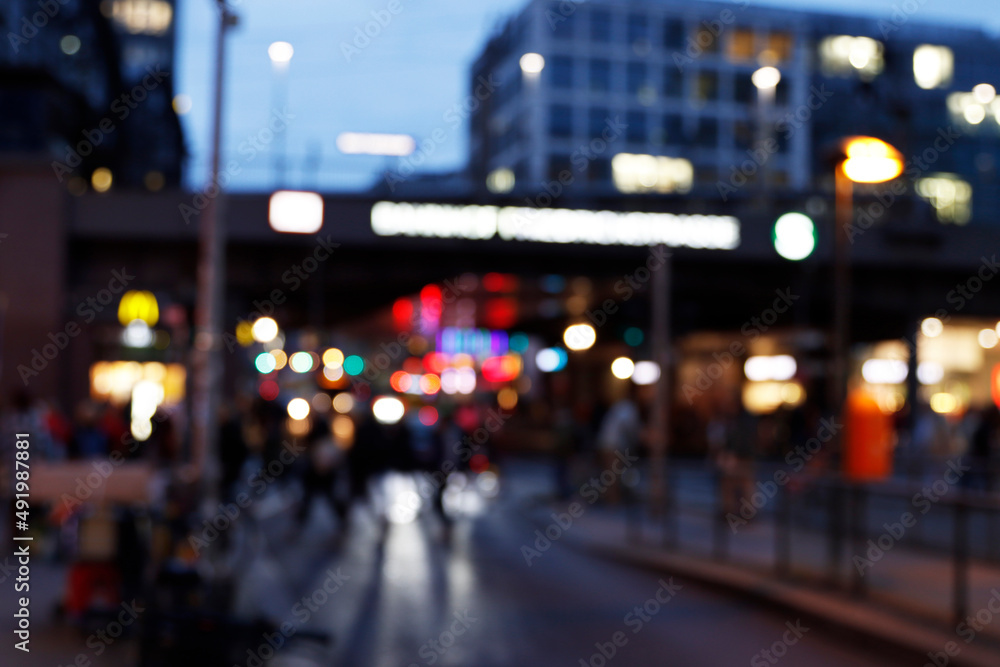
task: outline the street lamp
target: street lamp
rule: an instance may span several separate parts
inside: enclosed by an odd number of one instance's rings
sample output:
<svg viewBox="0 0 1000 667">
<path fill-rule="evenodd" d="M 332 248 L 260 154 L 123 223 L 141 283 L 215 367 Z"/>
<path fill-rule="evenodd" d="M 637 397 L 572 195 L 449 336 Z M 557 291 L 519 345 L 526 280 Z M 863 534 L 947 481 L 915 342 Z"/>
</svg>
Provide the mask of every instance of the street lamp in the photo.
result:
<svg viewBox="0 0 1000 667">
<path fill-rule="evenodd" d="M 765 155 L 770 155 L 772 151 L 767 146 L 771 138 L 772 128 L 770 123 L 775 103 L 777 86 L 781 80 L 781 72 L 775 67 L 768 65 L 759 68 L 751 76 L 751 81 L 757 90 L 758 114 L 758 124 L 757 136 L 758 148 L 763 150 Z M 761 166 L 761 174 L 760 185 L 762 196 L 767 196 L 769 170 L 766 160 Z"/>
<path fill-rule="evenodd" d="M 855 136 L 844 139 L 841 144 L 841 157 L 835 169 L 835 220 L 836 228 L 834 232 L 834 303 L 832 344 L 833 348 L 833 366 L 831 374 L 831 402 L 838 413 L 842 411 L 846 398 L 846 377 L 847 351 L 850 323 L 850 297 L 851 281 L 849 257 L 850 228 L 853 223 L 853 183 L 883 183 L 898 177 L 903 171 L 904 164 L 902 155 L 891 145 L 874 137 Z"/>
<path fill-rule="evenodd" d="M 274 108 L 271 113 L 281 112 L 287 101 L 288 93 L 288 71 L 291 60 L 294 54 L 294 48 L 290 43 L 283 41 L 275 41 L 268 48 L 268 55 L 272 64 L 273 78 L 273 88 L 272 95 Z M 276 185 L 280 186 L 284 185 L 286 137 L 287 127 L 277 138 L 279 143 L 275 148 L 273 163 L 275 174 Z"/>
</svg>

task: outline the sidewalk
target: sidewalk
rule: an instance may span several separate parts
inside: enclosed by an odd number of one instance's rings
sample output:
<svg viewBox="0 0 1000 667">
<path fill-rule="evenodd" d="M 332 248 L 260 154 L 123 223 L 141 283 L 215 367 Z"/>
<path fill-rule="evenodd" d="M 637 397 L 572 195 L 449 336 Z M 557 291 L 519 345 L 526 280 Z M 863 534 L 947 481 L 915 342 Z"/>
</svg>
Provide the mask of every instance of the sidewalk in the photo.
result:
<svg viewBox="0 0 1000 667">
<path fill-rule="evenodd" d="M 678 538 L 674 544 L 665 547 L 663 518 L 653 520 L 644 513 L 640 523 L 632 509 L 590 503 L 579 498 L 558 501 L 551 498 L 542 464 L 518 462 L 514 475 L 522 480 L 511 493 L 516 494 L 527 518 L 544 534 L 546 528 L 561 541 L 612 559 L 690 579 L 843 630 L 853 637 L 911 654 L 927 663 L 933 653 L 940 664 L 994 667 L 1000 663 L 1000 615 L 987 606 L 995 596 L 994 609 L 1000 610 L 1000 565 L 972 558 L 969 565 L 968 616 L 979 618 L 974 624 L 958 626 L 951 620 L 953 569 L 949 553 L 912 544 L 916 540 L 903 538 L 865 569 L 866 594 L 860 598 L 849 593 L 855 547 L 849 539 L 843 546 L 839 579 L 842 585 L 834 586 L 828 582 L 828 544 L 823 525 L 808 524 L 809 508 L 795 508 L 808 520 L 795 523 L 791 536 L 790 572 L 779 578 L 775 568 L 775 526 L 773 515 L 762 513 L 734 533 L 725 522 L 721 526 L 729 547 L 717 558 L 713 491 L 707 477 L 691 471 L 677 489 L 679 511 L 670 532 Z M 867 523 L 870 529 L 881 527 L 881 520 L 899 519 L 899 507 L 875 507 Z M 943 519 L 928 514 L 921 538 L 936 543 Z M 557 525 L 575 499 L 584 509 L 565 531 Z M 985 543 L 984 526 L 969 522 L 974 539 Z"/>
</svg>

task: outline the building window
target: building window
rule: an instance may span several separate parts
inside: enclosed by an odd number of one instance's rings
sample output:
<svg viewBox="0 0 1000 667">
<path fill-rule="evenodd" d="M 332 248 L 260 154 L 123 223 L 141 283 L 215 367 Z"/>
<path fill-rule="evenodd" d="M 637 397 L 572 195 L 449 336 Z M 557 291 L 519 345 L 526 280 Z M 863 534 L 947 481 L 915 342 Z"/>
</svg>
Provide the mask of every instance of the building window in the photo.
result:
<svg viewBox="0 0 1000 667">
<path fill-rule="evenodd" d="M 572 108 L 568 105 L 558 104 L 550 106 L 549 134 L 554 137 L 568 137 L 572 136 Z"/>
<path fill-rule="evenodd" d="M 683 130 L 682 117 L 677 115 L 665 115 L 662 120 L 662 143 L 669 145 L 678 145 L 683 143 L 682 130 Z"/>
<path fill-rule="evenodd" d="M 611 88 L 611 65 L 609 61 L 596 59 L 589 62 L 589 87 L 592 92 L 608 92 Z"/>
<path fill-rule="evenodd" d="M 608 121 L 610 114 L 608 109 L 603 107 L 594 107 L 589 110 L 588 115 L 588 137 L 591 139 L 602 138 L 603 135 L 608 125 Z"/>
<path fill-rule="evenodd" d="M 551 80 L 553 88 L 560 89 L 569 89 L 573 87 L 573 61 L 570 57 L 562 56 L 554 56 L 551 60 Z"/>
<path fill-rule="evenodd" d="M 964 224 L 970 220 L 972 214 L 971 203 L 973 191 L 971 185 L 956 174 L 942 173 L 935 173 L 916 180 L 916 191 L 919 196 L 930 203 L 935 210 L 938 220 L 943 223 Z"/>
<path fill-rule="evenodd" d="M 913 59 L 913 69 L 915 81 L 919 87 L 923 89 L 946 88 L 951 85 L 954 59 L 952 50 L 948 47 L 923 44 L 915 49 Z"/>
<path fill-rule="evenodd" d="M 606 43 L 611 41 L 612 23 L 612 17 L 610 12 L 606 10 L 592 9 L 590 15 L 590 34 L 591 40 L 595 42 Z"/>
<path fill-rule="evenodd" d="M 680 98 L 683 94 L 683 74 L 677 67 L 667 66 L 663 72 L 663 90 L 664 96 L 671 98 Z"/>
<path fill-rule="evenodd" d="M 718 143 L 718 119 L 706 117 L 702 117 L 698 119 L 697 132 L 695 138 L 695 143 L 699 146 L 709 148 L 715 148 Z"/>
<path fill-rule="evenodd" d="M 738 150 L 747 150 L 753 147 L 755 139 L 755 132 L 754 127 L 748 120 L 739 120 L 734 123 L 733 129 L 735 146 Z"/>
<path fill-rule="evenodd" d="M 731 34 L 728 46 L 727 57 L 732 62 L 748 62 L 753 60 L 756 54 L 755 49 L 755 34 L 751 29 L 743 28 L 735 28 Z"/>
<path fill-rule="evenodd" d="M 645 112 L 637 111 L 629 111 L 626 115 L 626 140 L 631 143 L 646 143 L 648 139 L 647 120 Z"/>
<path fill-rule="evenodd" d="M 702 49 L 702 53 L 712 54 L 719 53 L 721 36 L 717 36 L 710 30 L 703 25 L 700 25 L 693 30 L 692 39 L 697 46 Z"/>
<path fill-rule="evenodd" d="M 703 103 L 717 100 L 719 95 L 719 77 L 718 72 L 712 71 L 703 71 L 698 73 L 695 83 L 694 98 L 697 102 Z"/>
<path fill-rule="evenodd" d="M 664 22 L 663 41 L 665 50 L 679 50 L 685 48 L 686 27 L 682 19 L 669 18 Z"/>
<path fill-rule="evenodd" d="M 751 104 L 755 101 L 756 89 L 752 82 L 751 73 L 747 72 L 735 73 L 734 88 L 734 98 L 737 103 L 744 104 Z"/>
<path fill-rule="evenodd" d="M 615 186 L 620 192 L 629 194 L 636 193 L 685 193 L 691 190 L 694 173 L 692 165 L 687 159 L 643 154 L 618 153 L 611 161 L 612 175 Z"/>
<path fill-rule="evenodd" d="M 643 40 L 648 41 L 648 29 L 647 16 L 640 14 L 632 14 L 628 16 L 627 33 L 627 38 L 629 45 Z"/>
<path fill-rule="evenodd" d="M 553 3 L 547 10 L 545 16 L 546 22 L 551 26 L 555 39 L 568 40 L 572 39 L 574 34 L 575 12 L 567 13 L 561 9 L 560 3 Z"/>
<path fill-rule="evenodd" d="M 573 180 L 573 172 L 570 157 L 566 155 L 554 155 L 549 157 L 548 174 L 549 181 L 559 181 L 568 185 Z"/>
<path fill-rule="evenodd" d="M 784 32 L 772 32 L 768 37 L 767 49 L 773 56 L 777 63 L 787 62 L 792 59 L 793 45 L 793 38 L 791 34 Z"/>
<path fill-rule="evenodd" d="M 872 80 L 884 70 L 884 46 L 880 41 L 861 36 L 838 35 L 825 38 L 820 44 L 819 51 L 821 71 L 828 76 L 843 76 L 856 75 L 865 80 Z"/>
<path fill-rule="evenodd" d="M 638 94 L 647 83 L 648 73 L 648 69 L 646 63 L 642 62 L 630 62 L 627 66 L 626 84 L 627 92 L 631 94 Z"/>
<path fill-rule="evenodd" d="M 611 161 L 606 158 L 597 158 L 590 161 L 587 172 L 588 180 L 592 182 L 606 183 L 610 181 L 612 177 Z"/>
</svg>

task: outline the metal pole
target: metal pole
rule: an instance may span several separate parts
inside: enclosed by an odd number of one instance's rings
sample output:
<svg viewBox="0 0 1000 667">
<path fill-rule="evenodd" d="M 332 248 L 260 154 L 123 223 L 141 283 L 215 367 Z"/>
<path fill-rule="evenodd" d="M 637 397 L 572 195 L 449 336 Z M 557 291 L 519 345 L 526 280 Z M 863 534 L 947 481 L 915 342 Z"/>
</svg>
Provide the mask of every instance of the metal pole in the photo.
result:
<svg viewBox="0 0 1000 667">
<path fill-rule="evenodd" d="M 843 171 L 842 165 L 838 164 L 835 173 L 836 194 L 835 203 L 834 254 L 833 268 L 834 276 L 834 305 L 832 335 L 832 366 L 830 370 L 830 406 L 835 416 L 843 416 L 847 392 L 847 371 L 850 325 L 851 277 L 849 251 L 849 228 L 853 220 L 853 184 Z M 835 455 L 842 456 L 842 439 L 839 433 L 835 440 Z"/>
<path fill-rule="evenodd" d="M 651 416 L 652 436 L 650 451 L 650 465 L 651 469 L 650 490 L 651 516 L 658 516 L 664 504 L 666 475 L 665 476 L 666 456 L 669 448 L 670 410 L 671 337 L 670 328 L 672 256 L 666 247 L 661 244 L 658 249 L 658 253 L 663 259 L 663 264 L 658 270 L 653 272 L 652 291 L 652 343 L 653 357 L 660 369 L 660 375 L 656 385 L 654 404 Z"/>
<path fill-rule="evenodd" d="M 953 620 L 957 625 L 965 618 L 968 605 L 968 573 L 969 565 L 968 528 L 968 513 L 969 509 L 963 496 L 954 504 L 953 552 Z"/>
<path fill-rule="evenodd" d="M 221 141 L 223 114 L 223 98 L 225 63 L 225 39 L 228 28 L 235 23 L 235 17 L 226 6 L 224 0 L 217 0 L 219 19 L 216 46 L 210 170 L 206 192 L 208 203 L 200 218 L 198 266 L 194 348 L 192 356 L 192 462 L 198 480 L 209 497 L 215 496 L 216 466 L 216 414 L 220 387 L 221 363 L 222 300 L 225 257 L 224 194 L 218 181 L 221 162 Z"/>
</svg>

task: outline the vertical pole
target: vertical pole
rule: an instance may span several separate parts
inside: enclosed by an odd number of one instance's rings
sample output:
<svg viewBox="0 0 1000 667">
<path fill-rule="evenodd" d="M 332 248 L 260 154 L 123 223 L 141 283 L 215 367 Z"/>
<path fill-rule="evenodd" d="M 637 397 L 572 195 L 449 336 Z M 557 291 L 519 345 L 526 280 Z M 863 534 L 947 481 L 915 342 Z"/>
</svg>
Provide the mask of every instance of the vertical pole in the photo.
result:
<svg viewBox="0 0 1000 667">
<path fill-rule="evenodd" d="M 664 508 L 666 475 L 665 476 L 666 457 L 669 446 L 670 416 L 670 395 L 671 357 L 670 352 L 671 340 L 670 327 L 672 255 L 662 243 L 658 248 L 658 252 L 663 259 L 663 264 L 659 270 L 653 272 L 652 297 L 652 345 L 654 361 L 659 365 L 660 375 L 656 385 L 654 403 L 651 417 L 652 435 L 650 463 L 651 476 L 650 481 L 650 491 L 651 515 L 655 517 Z"/>
<path fill-rule="evenodd" d="M 833 329 L 831 338 L 832 350 L 832 362 L 829 387 L 830 395 L 829 403 L 834 416 L 843 417 L 847 391 L 847 371 L 850 325 L 851 276 L 849 258 L 849 229 L 853 219 L 853 184 L 843 171 L 842 165 L 838 164 L 835 173 L 835 187 L 836 191 L 833 270 L 834 274 L 834 296 Z M 842 438 L 839 432 L 835 439 L 835 456 L 842 456 Z"/>
<path fill-rule="evenodd" d="M 954 505 L 953 584 L 953 619 L 956 624 L 960 623 L 965 618 L 968 604 L 968 507 L 964 498 L 960 498 Z"/>
<path fill-rule="evenodd" d="M 219 19 L 216 45 L 211 150 L 211 163 L 207 193 L 216 195 L 207 197 L 208 203 L 200 218 L 194 348 L 192 356 L 192 464 L 205 493 L 211 498 L 216 493 L 216 416 L 221 370 L 222 289 L 225 259 L 224 194 L 218 182 L 221 160 L 221 140 L 223 116 L 223 97 L 225 62 L 225 36 L 233 18 L 223 0 L 217 0 Z"/>
</svg>

